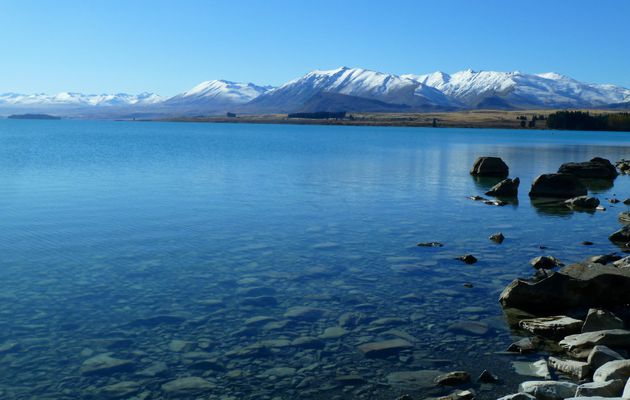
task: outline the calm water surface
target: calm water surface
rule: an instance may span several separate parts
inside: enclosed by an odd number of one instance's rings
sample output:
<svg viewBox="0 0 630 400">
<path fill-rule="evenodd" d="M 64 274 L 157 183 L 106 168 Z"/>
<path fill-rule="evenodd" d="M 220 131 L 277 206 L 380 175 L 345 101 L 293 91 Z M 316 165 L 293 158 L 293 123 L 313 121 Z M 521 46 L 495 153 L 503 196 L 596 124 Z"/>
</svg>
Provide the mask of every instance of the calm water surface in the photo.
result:
<svg viewBox="0 0 630 400">
<path fill-rule="evenodd" d="M 573 213 L 532 206 L 526 194 L 534 176 L 556 170 L 561 163 L 601 156 L 614 160 L 630 156 L 630 135 L 614 133 L 392 128 L 1 120 L 0 131 L 0 399 L 182 398 L 263 399 L 392 399 L 404 392 L 427 397 L 448 393 L 421 379 L 401 383 L 402 371 L 467 370 L 475 376 L 487 368 L 502 378 L 498 385 L 472 385 L 483 399 L 514 391 L 519 381 L 510 361 L 540 359 L 541 354 L 525 358 L 500 354 L 516 337 L 507 327 L 496 299 L 504 286 L 517 276 L 531 276 L 530 258 L 547 253 L 567 262 L 617 250 L 605 237 L 618 228 L 617 214 L 628 207 L 607 205 L 606 197 L 630 198 L 630 178 L 621 175 L 613 184 L 590 187 L 609 209 L 603 213 Z M 502 208 L 468 200 L 467 195 L 481 195 L 494 181 L 476 181 L 467 173 L 476 156 L 500 155 L 522 181 L 518 201 Z M 368 359 L 357 350 L 359 344 L 402 337 L 414 346 L 388 358 Z M 478 321 L 489 328 L 483 337 L 448 328 L 462 321 Z M 468 266 L 453 258 L 472 252 L 480 262 Z M 500 231 L 508 238 L 500 246 L 488 240 L 488 235 Z M 443 248 L 416 248 L 419 241 L 440 241 Z M 315 308 L 301 316 L 293 307 Z M 594 246 L 581 246 L 583 240 L 594 241 Z"/>
</svg>

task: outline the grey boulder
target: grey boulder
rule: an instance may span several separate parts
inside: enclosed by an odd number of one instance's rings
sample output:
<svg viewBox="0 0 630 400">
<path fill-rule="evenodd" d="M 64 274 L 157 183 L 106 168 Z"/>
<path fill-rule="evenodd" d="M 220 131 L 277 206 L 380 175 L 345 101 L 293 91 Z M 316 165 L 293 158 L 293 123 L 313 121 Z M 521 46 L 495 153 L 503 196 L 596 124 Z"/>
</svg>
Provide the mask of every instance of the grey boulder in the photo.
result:
<svg viewBox="0 0 630 400">
<path fill-rule="evenodd" d="M 546 198 L 553 198 L 566 199 L 586 195 L 587 191 L 586 187 L 573 175 L 560 173 L 554 174 L 544 174 L 539 176 L 535 179 L 528 195 L 533 198 L 541 197 Z"/>
<path fill-rule="evenodd" d="M 471 175 L 479 176 L 500 177 L 507 177 L 509 174 L 509 168 L 505 162 L 501 158 L 497 157 L 480 157 L 476 159 L 470 172 Z"/>
</svg>

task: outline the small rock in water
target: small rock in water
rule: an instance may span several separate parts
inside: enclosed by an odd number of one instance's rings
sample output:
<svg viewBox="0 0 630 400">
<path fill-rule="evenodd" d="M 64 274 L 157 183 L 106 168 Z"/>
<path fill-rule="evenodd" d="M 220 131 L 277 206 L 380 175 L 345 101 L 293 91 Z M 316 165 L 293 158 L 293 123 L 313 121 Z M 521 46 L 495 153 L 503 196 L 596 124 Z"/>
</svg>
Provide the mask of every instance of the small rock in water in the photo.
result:
<svg viewBox="0 0 630 400">
<path fill-rule="evenodd" d="M 331 339 L 336 339 L 344 336 L 348 334 L 348 331 L 341 327 L 330 327 L 325 329 L 323 333 L 319 336 L 319 338 L 324 340 Z"/>
<path fill-rule="evenodd" d="M 499 244 L 501 244 L 505 239 L 504 235 L 500 232 L 493 234 L 488 238 L 491 240 Z"/>
<path fill-rule="evenodd" d="M 516 197 L 518 193 L 518 188 L 521 180 L 517 177 L 513 179 L 506 179 L 500 182 L 494 186 L 488 191 L 484 194 L 491 196 L 502 197 Z"/>
<path fill-rule="evenodd" d="M 619 243 L 626 244 L 630 242 L 630 225 L 627 225 L 616 231 L 612 234 L 609 236 L 609 240 L 615 243 Z"/>
<path fill-rule="evenodd" d="M 500 177 L 507 177 L 509 174 L 509 168 L 505 162 L 501 158 L 497 157 L 483 156 L 476 159 L 470 172 L 471 175 L 477 176 Z"/>
<path fill-rule="evenodd" d="M 551 269 L 560 266 L 565 265 L 559 261 L 559 260 L 552 256 L 540 256 L 531 260 L 530 263 L 535 269 Z"/>
<path fill-rule="evenodd" d="M 470 374 L 465 371 L 454 371 L 448 373 L 439 375 L 435 379 L 435 383 L 439 385 L 446 386 L 456 386 L 464 384 L 470 382 Z"/>
<path fill-rule="evenodd" d="M 609 203 L 614 204 L 616 204 L 620 202 L 620 200 L 616 198 L 611 198 L 607 201 L 609 201 Z"/>
<path fill-rule="evenodd" d="M 443 247 L 443 244 L 439 242 L 421 242 L 416 245 L 419 247 Z"/>
<path fill-rule="evenodd" d="M 474 287 L 472 283 L 464 283 L 463 286 L 467 288 L 472 288 Z"/>
<path fill-rule="evenodd" d="M 495 383 L 499 381 L 498 377 L 487 370 L 484 370 L 477 379 L 477 382 L 484 383 Z"/>
<path fill-rule="evenodd" d="M 579 210 L 581 209 L 586 210 L 594 210 L 599 206 L 600 202 L 597 198 L 590 196 L 580 196 L 569 199 L 564 202 L 568 207 Z"/>
<path fill-rule="evenodd" d="M 582 245 L 589 246 L 593 245 L 594 243 L 590 241 L 584 241 L 583 240 Z"/>
<path fill-rule="evenodd" d="M 466 254 L 457 258 L 467 264 L 473 264 L 477 262 L 477 258 L 470 254 Z"/>
<path fill-rule="evenodd" d="M 101 388 L 98 392 L 99 398 L 116 399 L 123 398 L 127 399 L 130 398 L 142 388 L 139 383 L 132 381 L 124 381 L 118 383 L 109 385 Z"/>
<path fill-rule="evenodd" d="M 3 354 L 15 351 L 19 349 L 19 343 L 16 341 L 10 341 L 12 340 L 4 342 L 1 346 L 0 344 L 0 354 Z"/>
</svg>

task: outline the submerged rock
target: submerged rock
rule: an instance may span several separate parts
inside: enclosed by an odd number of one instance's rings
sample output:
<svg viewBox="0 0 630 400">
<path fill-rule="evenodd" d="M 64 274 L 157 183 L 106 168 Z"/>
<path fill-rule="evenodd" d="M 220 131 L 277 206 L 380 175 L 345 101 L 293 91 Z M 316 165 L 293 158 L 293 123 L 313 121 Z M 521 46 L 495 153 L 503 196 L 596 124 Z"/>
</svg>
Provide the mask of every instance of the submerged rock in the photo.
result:
<svg viewBox="0 0 630 400">
<path fill-rule="evenodd" d="M 459 321 L 452 324 L 448 327 L 448 330 L 453 332 L 458 333 L 477 336 L 483 336 L 487 334 L 490 328 L 487 324 L 481 322 L 473 321 Z"/>
<path fill-rule="evenodd" d="M 393 372 L 387 375 L 386 378 L 387 383 L 392 386 L 404 389 L 412 389 L 430 388 L 435 386 L 435 378 L 443 372 L 436 370 L 418 370 L 416 371 L 403 371 Z"/>
<path fill-rule="evenodd" d="M 108 353 L 102 354 L 90 358 L 84 361 L 80 370 L 82 375 L 109 375 L 120 372 L 126 372 L 131 371 L 134 367 L 133 362 L 129 360 L 119 359 L 112 357 Z"/>
<path fill-rule="evenodd" d="M 381 358 L 396 354 L 403 350 L 413 348 L 413 345 L 409 342 L 403 339 L 392 339 L 376 342 L 366 343 L 358 346 L 358 350 L 367 357 L 372 358 Z"/>
<path fill-rule="evenodd" d="M 324 315 L 325 311 L 318 308 L 302 306 L 289 308 L 283 317 L 294 320 L 309 321 L 315 321 L 319 319 Z"/>
<path fill-rule="evenodd" d="M 132 381 L 125 381 L 121 382 L 102 387 L 98 392 L 98 398 L 105 399 L 112 399 L 129 398 L 140 390 L 141 388 L 140 384 L 136 382 Z"/>
<path fill-rule="evenodd" d="M 600 157 L 596 157 L 586 162 L 573 162 L 562 164 L 557 172 L 564 173 L 573 175 L 579 178 L 588 179 L 615 179 L 618 175 L 616 168 L 609 160 Z"/>
<path fill-rule="evenodd" d="M 521 180 L 517 177 L 513 179 L 506 179 L 500 182 L 494 186 L 488 191 L 484 194 L 491 196 L 502 197 L 516 197 L 518 194 L 518 188 Z"/>
<path fill-rule="evenodd" d="M 442 386 L 456 386 L 464 384 L 470 382 L 470 378 L 471 378 L 469 373 L 465 371 L 455 371 L 444 374 L 438 375 L 435 379 L 435 383 Z"/>
<path fill-rule="evenodd" d="M 443 244 L 439 242 L 421 242 L 416 244 L 419 247 L 443 247 Z"/>
<path fill-rule="evenodd" d="M 567 316 L 553 316 L 530 319 L 524 319 L 519 322 L 519 326 L 523 329 L 535 335 L 553 339 L 559 339 L 572 334 L 579 333 L 584 322 Z"/>
<path fill-rule="evenodd" d="M 480 157 L 476 159 L 470 172 L 471 175 L 478 176 L 503 177 L 507 177 L 509 174 L 509 168 L 505 162 L 501 158 L 497 157 L 489 157 Z"/>
<path fill-rule="evenodd" d="M 534 362 L 518 361 L 513 361 L 512 366 L 517 374 L 525 376 L 537 377 L 541 378 L 550 379 L 551 375 L 549 371 L 548 366 L 546 361 L 542 359 Z"/>
<path fill-rule="evenodd" d="M 483 370 L 482 372 L 477 379 L 477 382 L 484 383 L 495 383 L 499 381 L 498 377 L 487 370 Z"/>
<path fill-rule="evenodd" d="M 528 195 L 533 198 L 542 197 L 565 199 L 586 195 L 588 190 L 586 188 L 574 175 L 558 173 L 559 174 L 544 174 L 539 176 L 535 179 Z"/>
<path fill-rule="evenodd" d="M 173 380 L 166 383 L 161 386 L 162 389 L 166 394 L 174 396 L 189 396 L 199 394 L 211 390 L 216 387 L 214 384 L 200 377 L 186 377 Z"/>
<path fill-rule="evenodd" d="M 521 339 L 516 342 L 512 343 L 507 349 L 508 352 L 528 353 L 537 350 L 541 343 L 541 339 L 536 337 L 527 337 L 522 339 Z"/>
<path fill-rule="evenodd" d="M 590 196 L 579 196 L 566 200 L 565 203 L 566 205 L 572 208 L 578 209 L 593 210 L 599 206 L 600 202 L 597 198 Z"/>
</svg>

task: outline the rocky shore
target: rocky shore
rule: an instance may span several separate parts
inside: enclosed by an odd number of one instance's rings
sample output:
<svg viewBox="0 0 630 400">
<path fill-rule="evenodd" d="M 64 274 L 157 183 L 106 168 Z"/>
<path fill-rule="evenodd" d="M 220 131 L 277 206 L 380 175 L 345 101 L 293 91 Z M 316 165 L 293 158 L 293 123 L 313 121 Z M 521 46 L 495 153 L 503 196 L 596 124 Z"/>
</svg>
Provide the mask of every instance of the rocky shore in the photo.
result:
<svg viewBox="0 0 630 400">
<path fill-rule="evenodd" d="M 520 354 L 540 354 L 542 358 L 533 362 L 514 361 L 513 366 L 518 373 L 538 379 L 523 381 L 513 393 L 502 396 L 499 400 L 630 399 L 630 308 L 630 255 L 611 253 L 592 257 L 567 266 L 552 256 L 535 257 L 530 263 L 535 270 L 531 278 L 514 280 L 502 292 L 499 299 L 510 327 L 516 332 L 526 336 L 508 347 L 505 353 Z M 614 180 L 618 175 L 617 168 L 623 173 L 628 171 L 626 160 L 619 161 L 616 168 L 610 161 L 596 157 L 589 161 L 563 164 L 556 173 L 543 174 L 533 181 L 529 194 L 532 201 L 544 199 L 546 203 L 579 211 L 606 211 L 598 198 L 588 196 L 586 180 Z M 498 157 L 479 157 L 471 170 L 471 175 L 505 178 L 485 194 L 502 198 L 506 201 L 517 195 L 519 178 L 509 179 L 509 166 Z M 438 399 L 472 399 L 477 396 L 470 386 L 470 375 L 465 371 L 455 371 L 435 379 L 436 384 L 447 380 L 459 388 L 453 392 Z M 630 219 L 627 211 L 619 214 L 619 222 L 623 225 L 609 236 L 609 240 L 619 246 L 621 252 L 630 253 Z M 497 382 L 491 372 L 485 371 L 476 381 Z M 505 239 L 499 232 L 489 238 L 500 243 Z M 622 201 L 611 197 L 608 203 L 615 204 Z M 402 396 L 398 400 L 411 400 L 412 396 Z M 629 206 L 630 198 L 622 202 Z M 473 195 L 474 200 L 484 199 Z"/>
</svg>

